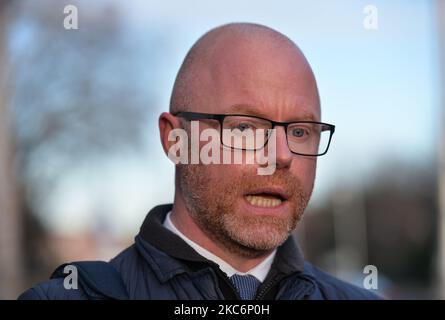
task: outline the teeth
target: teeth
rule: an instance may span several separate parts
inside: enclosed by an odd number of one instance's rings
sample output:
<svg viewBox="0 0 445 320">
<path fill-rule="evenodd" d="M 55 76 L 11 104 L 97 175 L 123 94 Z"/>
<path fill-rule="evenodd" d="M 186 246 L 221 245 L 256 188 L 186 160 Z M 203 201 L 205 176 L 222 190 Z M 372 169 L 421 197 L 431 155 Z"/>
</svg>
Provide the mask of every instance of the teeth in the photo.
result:
<svg viewBox="0 0 445 320">
<path fill-rule="evenodd" d="M 252 195 L 248 195 L 247 194 L 246 199 L 250 204 L 257 206 L 264 207 L 274 207 L 279 206 L 282 202 L 282 200 L 278 198 L 273 198 L 260 196 Z"/>
</svg>

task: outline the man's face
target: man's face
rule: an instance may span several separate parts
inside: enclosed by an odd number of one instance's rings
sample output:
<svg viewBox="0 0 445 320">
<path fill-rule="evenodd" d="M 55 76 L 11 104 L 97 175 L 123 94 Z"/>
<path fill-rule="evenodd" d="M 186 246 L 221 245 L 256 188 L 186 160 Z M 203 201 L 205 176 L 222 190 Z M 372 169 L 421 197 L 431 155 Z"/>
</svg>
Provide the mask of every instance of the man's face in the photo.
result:
<svg viewBox="0 0 445 320">
<path fill-rule="evenodd" d="M 211 238 L 229 250 L 247 256 L 255 256 L 271 250 L 283 243 L 296 225 L 307 205 L 313 188 L 316 168 L 316 157 L 299 156 L 291 153 L 288 147 L 283 127 L 276 127 L 276 171 L 271 175 L 258 175 L 258 165 L 246 164 L 178 165 L 179 186 L 188 210 L 199 227 Z M 320 120 L 319 99 L 315 81 L 309 67 L 300 53 L 294 48 L 241 43 L 234 49 L 229 48 L 212 56 L 214 62 L 200 72 L 200 91 L 192 111 L 208 113 L 227 114 L 247 114 L 259 116 L 277 121 Z"/>
</svg>

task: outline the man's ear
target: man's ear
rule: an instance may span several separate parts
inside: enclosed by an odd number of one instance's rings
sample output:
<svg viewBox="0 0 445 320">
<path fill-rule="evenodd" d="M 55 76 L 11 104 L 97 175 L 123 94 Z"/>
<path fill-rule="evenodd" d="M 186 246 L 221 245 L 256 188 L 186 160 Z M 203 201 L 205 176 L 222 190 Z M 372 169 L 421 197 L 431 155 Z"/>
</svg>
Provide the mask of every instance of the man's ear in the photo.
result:
<svg viewBox="0 0 445 320">
<path fill-rule="evenodd" d="M 174 129 L 181 128 L 181 125 L 179 119 L 170 113 L 168 112 L 164 112 L 160 115 L 159 120 L 159 127 L 161 143 L 163 147 L 165 153 L 168 154 L 168 150 L 169 152 L 171 146 L 176 142 L 174 141 L 169 141 L 168 137 L 169 137 L 170 132 Z"/>
</svg>

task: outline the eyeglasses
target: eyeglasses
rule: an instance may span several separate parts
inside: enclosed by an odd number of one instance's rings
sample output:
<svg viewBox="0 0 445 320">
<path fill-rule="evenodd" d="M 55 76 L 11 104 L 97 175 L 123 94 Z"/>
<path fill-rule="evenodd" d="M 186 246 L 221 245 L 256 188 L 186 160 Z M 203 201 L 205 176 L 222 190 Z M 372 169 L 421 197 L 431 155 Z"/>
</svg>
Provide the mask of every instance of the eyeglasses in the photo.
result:
<svg viewBox="0 0 445 320">
<path fill-rule="evenodd" d="M 289 150 L 295 154 L 307 156 L 320 156 L 327 153 L 335 129 L 335 125 L 320 122 L 310 121 L 279 122 L 251 115 L 229 114 L 212 114 L 189 112 L 178 112 L 173 115 L 190 121 L 197 120 L 217 120 L 219 123 L 221 142 L 224 146 L 234 149 L 249 150 L 259 150 L 266 146 L 272 131 L 277 126 L 281 126 L 285 129 Z M 249 135 L 247 132 L 254 133 Z"/>
</svg>

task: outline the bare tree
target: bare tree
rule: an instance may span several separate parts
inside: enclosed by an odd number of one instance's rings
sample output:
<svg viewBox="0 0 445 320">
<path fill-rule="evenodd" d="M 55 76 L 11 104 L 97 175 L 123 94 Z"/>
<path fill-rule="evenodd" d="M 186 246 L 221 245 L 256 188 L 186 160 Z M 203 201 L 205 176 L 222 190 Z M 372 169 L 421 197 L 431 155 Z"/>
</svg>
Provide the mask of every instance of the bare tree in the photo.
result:
<svg viewBox="0 0 445 320">
<path fill-rule="evenodd" d="M 0 68 L 8 66 L 13 77 L 9 86 L 4 85 L 8 72 L 0 70 L 0 298 L 15 298 L 19 292 L 36 281 L 48 276 L 49 271 L 54 268 L 45 246 L 44 235 L 45 229 L 40 226 L 38 204 L 46 201 L 56 185 L 69 169 L 96 157 L 103 157 L 127 150 L 136 150 L 140 145 L 143 125 L 158 111 L 154 98 L 155 80 L 158 65 L 149 55 L 143 58 L 142 69 L 150 74 L 141 74 L 141 58 L 138 51 L 140 44 L 127 34 L 118 10 L 111 4 L 104 2 L 70 1 L 79 8 L 79 30 L 65 30 L 63 26 L 63 3 L 45 0 L 37 2 L 14 2 L 15 15 L 6 13 L 6 1 L 0 2 Z M 157 37 L 147 34 L 146 41 L 158 49 L 161 43 Z M 5 53 L 9 50 L 11 54 L 7 63 Z M 11 100 L 9 111 L 6 102 L 7 96 Z M 21 266 L 24 270 L 25 279 L 22 279 Z"/>
</svg>

